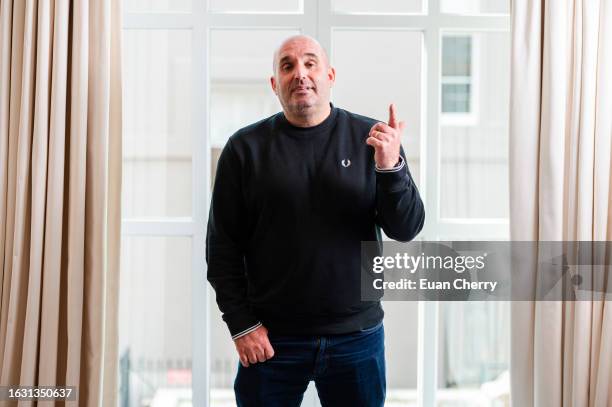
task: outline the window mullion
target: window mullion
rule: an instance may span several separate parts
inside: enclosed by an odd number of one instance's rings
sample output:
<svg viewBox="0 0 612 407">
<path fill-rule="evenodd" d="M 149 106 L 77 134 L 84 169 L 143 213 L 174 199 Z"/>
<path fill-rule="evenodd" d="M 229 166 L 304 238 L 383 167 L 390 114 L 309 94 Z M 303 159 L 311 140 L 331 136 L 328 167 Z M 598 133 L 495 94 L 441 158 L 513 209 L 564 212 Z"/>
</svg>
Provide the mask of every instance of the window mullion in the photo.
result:
<svg viewBox="0 0 612 407">
<path fill-rule="evenodd" d="M 124 13 L 122 26 L 126 29 L 191 29 L 194 24 L 194 18 L 192 13 Z"/>
<path fill-rule="evenodd" d="M 206 279 L 205 244 L 205 234 L 208 211 L 210 176 L 210 165 L 209 106 L 208 102 L 209 98 L 209 21 L 207 13 L 207 0 L 193 1 L 194 7 L 193 14 L 194 22 L 192 35 L 193 59 L 192 57 L 193 81 L 192 106 L 192 129 L 193 153 L 192 178 L 194 230 L 192 246 L 192 311 L 191 315 L 192 337 L 192 405 L 210 407 L 210 367 L 211 363 L 210 344 L 210 289 Z"/>
<path fill-rule="evenodd" d="M 216 13 L 214 14 L 208 14 L 207 18 L 209 22 L 208 28 L 230 28 L 243 29 L 247 27 L 258 28 L 256 27 L 280 29 L 288 28 L 292 29 L 305 26 L 305 15 L 292 13 L 267 14 L 241 13 Z"/>
<path fill-rule="evenodd" d="M 440 0 L 428 0 L 428 19 L 424 33 L 425 59 L 426 65 L 423 70 L 425 80 L 423 106 L 426 113 L 426 119 L 421 141 L 422 150 L 424 154 L 425 192 L 425 204 L 428 217 L 423 233 L 424 239 L 435 240 L 438 231 L 440 187 L 440 150 L 439 146 L 440 132 L 439 122 L 440 114 L 440 48 L 441 44 L 439 19 L 440 15 Z M 419 302 L 418 346 L 417 379 L 418 407 L 435 407 L 437 383 L 437 343 L 438 303 L 431 301 Z"/>
<path fill-rule="evenodd" d="M 122 219 L 122 235 L 127 236 L 191 236 L 195 233 L 196 226 L 195 222 L 190 218 L 161 218 L 157 219 Z"/>
</svg>

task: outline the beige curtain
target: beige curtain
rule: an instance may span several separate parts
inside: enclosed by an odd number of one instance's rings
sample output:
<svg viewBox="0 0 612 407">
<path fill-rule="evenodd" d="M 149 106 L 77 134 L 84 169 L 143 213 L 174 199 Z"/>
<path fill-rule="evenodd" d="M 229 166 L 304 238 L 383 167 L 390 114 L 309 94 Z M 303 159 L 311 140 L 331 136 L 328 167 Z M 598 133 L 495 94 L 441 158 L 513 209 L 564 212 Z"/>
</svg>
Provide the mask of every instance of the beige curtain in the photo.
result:
<svg viewBox="0 0 612 407">
<path fill-rule="evenodd" d="M 511 240 L 569 241 L 576 240 L 612 240 L 611 140 L 612 136 L 612 0 L 515 0 L 512 12 L 512 55 L 510 148 L 511 188 Z M 511 371 L 512 405 L 517 407 L 536 406 L 612 406 L 612 306 L 610 302 L 592 298 L 588 301 L 564 302 L 517 302 L 512 304 Z"/>
<path fill-rule="evenodd" d="M 115 406 L 117 391 L 117 317 L 120 223 L 121 143 L 120 0 L 0 0 L 0 385 L 66 385 L 78 387 L 78 401 L 65 404 L 76 406 Z M 27 403 L 22 401 L 19 405 L 56 405 L 51 402 Z"/>
</svg>

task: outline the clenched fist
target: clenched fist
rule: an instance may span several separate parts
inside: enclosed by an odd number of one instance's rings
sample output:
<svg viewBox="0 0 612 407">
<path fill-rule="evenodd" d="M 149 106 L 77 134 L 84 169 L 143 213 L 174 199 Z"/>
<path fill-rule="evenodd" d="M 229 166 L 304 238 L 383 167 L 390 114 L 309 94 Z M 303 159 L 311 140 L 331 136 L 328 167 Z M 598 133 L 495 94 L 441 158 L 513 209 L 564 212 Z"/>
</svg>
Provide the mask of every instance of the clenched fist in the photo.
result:
<svg viewBox="0 0 612 407">
<path fill-rule="evenodd" d="M 263 325 L 253 331 L 241 337 L 234 340 L 234 341 L 242 366 L 247 367 L 258 362 L 263 362 L 273 357 L 274 355 L 274 351 L 268 339 L 268 330 Z"/>
<path fill-rule="evenodd" d="M 381 122 L 376 123 L 371 129 L 369 133 L 369 137 L 366 139 L 366 143 L 375 149 L 374 159 L 379 169 L 390 169 L 396 166 L 399 162 L 401 141 L 401 135 L 405 127 L 405 121 L 397 121 L 396 115 L 395 104 L 389 105 L 389 119 L 388 124 Z"/>
</svg>

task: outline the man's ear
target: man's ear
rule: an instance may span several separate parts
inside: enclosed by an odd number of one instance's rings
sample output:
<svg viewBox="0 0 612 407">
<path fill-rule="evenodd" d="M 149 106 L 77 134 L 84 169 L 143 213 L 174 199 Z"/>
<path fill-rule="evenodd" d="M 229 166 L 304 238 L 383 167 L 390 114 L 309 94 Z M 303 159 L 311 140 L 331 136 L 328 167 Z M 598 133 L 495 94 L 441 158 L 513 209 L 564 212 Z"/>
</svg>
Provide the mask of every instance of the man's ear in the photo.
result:
<svg viewBox="0 0 612 407">
<path fill-rule="evenodd" d="M 335 82 L 335 77 L 336 75 L 335 70 L 334 68 L 330 66 L 328 69 L 328 77 L 332 86 Z"/>
<path fill-rule="evenodd" d="M 271 76 L 270 79 L 271 86 L 274 93 L 278 95 L 276 85 L 276 80 L 274 76 Z"/>
</svg>

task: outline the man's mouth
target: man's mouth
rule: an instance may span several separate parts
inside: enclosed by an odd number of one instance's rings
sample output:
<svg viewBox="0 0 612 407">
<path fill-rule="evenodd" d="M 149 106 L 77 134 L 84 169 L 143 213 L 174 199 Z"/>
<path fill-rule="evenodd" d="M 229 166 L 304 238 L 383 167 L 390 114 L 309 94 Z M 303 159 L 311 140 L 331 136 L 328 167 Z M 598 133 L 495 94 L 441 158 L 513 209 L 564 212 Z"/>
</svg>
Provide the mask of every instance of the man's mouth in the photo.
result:
<svg viewBox="0 0 612 407">
<path fill-rule="evenodd" d="M 298 86 L 293 89 L 293 92 L 302 93 L 313 90 L 315 88 L 311 86 Z"/>
</svg>

